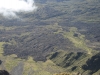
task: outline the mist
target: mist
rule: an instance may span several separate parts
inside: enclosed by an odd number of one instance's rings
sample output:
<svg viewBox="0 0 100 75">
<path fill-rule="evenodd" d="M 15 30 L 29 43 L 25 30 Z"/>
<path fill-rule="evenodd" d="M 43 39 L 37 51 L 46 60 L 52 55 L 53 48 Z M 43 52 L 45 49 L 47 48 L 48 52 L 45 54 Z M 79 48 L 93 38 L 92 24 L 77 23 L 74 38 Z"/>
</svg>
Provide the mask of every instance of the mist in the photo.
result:
<svg viewBox="0 0 100 75">
<path fill-rule="evenodd" d="M 13 17 L 18 17 L 18 15 L 16 15 L 16 11 L 17 13 L 20 12 L 29 12 L 33 11 L 37 9 L 37 7 L 34 2 L 33 0 L 0 0 L 0 14 L 1 14 L 6 17 L 10 17 L 8 16 Z"/>
</svg>

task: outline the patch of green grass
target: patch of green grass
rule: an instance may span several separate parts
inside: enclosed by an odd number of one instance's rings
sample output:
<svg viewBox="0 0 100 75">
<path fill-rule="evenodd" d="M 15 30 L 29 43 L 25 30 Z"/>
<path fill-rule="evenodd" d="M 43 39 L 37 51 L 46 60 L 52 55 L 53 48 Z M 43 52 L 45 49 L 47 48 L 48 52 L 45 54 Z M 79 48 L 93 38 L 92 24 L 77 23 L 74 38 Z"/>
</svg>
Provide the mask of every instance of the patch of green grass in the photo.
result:
<svg viewBox="0 0 100 75">
<path fill-rule="evenodd" d="M 33 32 L 26 32 L 24 33 L 23 33 L 19 36 L 21 37 L 27 35 L 28 35 Z"/>
<path fill-rule="evenodd" d="M 4 53 L 3 50 L 3 44 L 5 44 L 5 42 L 0 42 L 0 58 L 3 62 L 2 66 L 3 64 L 3 68 L 1 65 L 0 68 L 1 69 L 5 69 L 10 72 L 12 70 L 14 70 L 12 69 L 16 66 L 22 61 L 24 62 L 24 68 L 23 75 L 28 75 L 28 74 L 31 70 L 32 74 L 33 75 L 52 75 L 52 74 L 57 72 L 62 71 L 62 68 L 59 67 L 54 64 L 51 60 L 48 60 L 45 62 L 40 61 L 42 62 L 38 61 L 40 62 L 35 62 L 32 57 L 30 57 L 26 60 L 18 58 L 17 59 L 17 55 L 14 54 L 5 56 L 1 55 Z"/>
<path fill-rule="evenodd" d="M 17 60 L 15 57 L 15 55 L 9 55 L 11 56 L 6 56 L 5 60 L 4 61 L 4 65 L 7 70 L 10 71 L 16 66 L 18 65 L 18 63 L 22 60 L 18 58 Z"/>
<path fill-rule="evenodd" d="M 12 30 L 18 28 L 15 26 L 7 27 L 3 26 L 0 26 L 0 30 Z"/>
<path fill-rule="evenodd" d="M 50 60 L 48 60 L 45 62 L 40 61 L 36 62 L 34 61 L 32 57 L 29 57 L 28 60 L 26 60 L 24 64 L 25 64 L 24 69 L 24 73 L 22 74 L 27 75 L 30 70 L 34 72 L 32 75 L 52 75 L 54 73 L 63 71 L 63 69 L 62 68 L 58 66 Z"/>
<path fill-rule="evenodd" d="M 0 58 L 3 62 L 2 66 L 3 64 L 3 68 L 2 67 L 1 65 L 0 68 L 3 69 L 8 69 L 6 70 L 11 71 L 16 65 L 17 67 L 17 64 L 22 60 L 18 58 L 16 60 L 17 55 L 14 54 L 6 56 L 3 55 L 4 51 L 3 50 L 3 45 L 7 43 L 5 42 L 0 42 Z"/>
<path fill-rule="evenodd" d="M 71 52 L 59 51 L 60 52 L 56 52 L 58 53 L 57 56 L 56 56 L 52 58 L 50 58 L 53 62 L 60 66 L 65 68 L 67 72 L 71 72 L 72 74 L 75 73 L 80 72 L 80 73 L 84 72 L 84 69 L 82 67 L 85 63 L 86 65 L 87 60 L 92 57 L 91 55 L 84 53 L 82 53 L 78 52 L 80 53 Z M 50 55 L 51 57 L 56 53 L 54 53 Z M 62 72 L 63 72 L 63 71 L 62 70 Z"/>
<path fill-rule="evenodd" d="M 4 42 L 0 42 L 0 55 L 1 57 L 4 52 L 3 51 L 3 45 L 6 43 Z"/>
<path fill-rule="evenodd" d="M 80 34 L 77 29 L 76 27 L 69 27 L 69 31 L 67 32 L 60 28 L 61 29 L 59 29 L 55 32 L 54 33 L 58 34 L 62 34 L 64 38 L 66 38 L 70 40 L 74 45 L 76 47 L 80 49 L 85 50 L 89 53 L 87 54 L 91 54 L 92 53 L 92 49 L 87 46 L 86 44 L 85 35 Z M 76 33 L 77 36 L 75 36 Z"/>
<path fill-rule="evenodd" d="M 24 63 L 24 69 L 23 67 L 24 71 L 23 69 L 23 75 L 28 75 L 30 73 L 32 75 L 52 75 L 52 74 L 64 71 L 64 69 L 58 66 L 50 60 L 48 60 L 45 62 L 40 61 L 36 62 L 34 61 L 32 57 L 30 57 L 26 60 L 18 58 L 17 59 L 17 55 L 13 54 L 8 56 L 3 56 L 1 57 L 3 62 L 3 64 L 2 64 L 6 70 L 10 72 L 11 71 L 12 71 L 15 66 L 17 66 L 22 60 Z M 1 67 L 0 65 L 0 69 L 4 69 Z"/>
<path fill-rule="evenodd" d="M 85 50 L 89 53 L 87 54 L 91 54 L 92 50 L 91 48 L 87 47 L 86 43 L 85 42 L 85 36 L 77 32 L 77 28 L 73 27 L 71 27 L 69 32 L 65 32 L 65 30 L 62 35 L 66 38 L 67 38 L 73 43 L 75 47 Z M 78 36 L 76 38 L 74 35 L 76 32 Z"/>
</svg>

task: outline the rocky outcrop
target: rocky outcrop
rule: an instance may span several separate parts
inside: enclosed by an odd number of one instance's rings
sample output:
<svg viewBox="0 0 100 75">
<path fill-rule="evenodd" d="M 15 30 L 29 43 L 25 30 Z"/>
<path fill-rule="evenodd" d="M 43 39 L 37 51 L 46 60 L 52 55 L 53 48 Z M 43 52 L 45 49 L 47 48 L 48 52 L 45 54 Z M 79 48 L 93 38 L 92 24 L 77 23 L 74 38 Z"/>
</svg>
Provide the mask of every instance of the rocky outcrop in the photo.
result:
<svg viewBox="0 0 100 75">
<path fill-rule="evenodd" d="M 0 70 L 0 75 L 10 75 L 8 71 L 4 70 Z"/>
</svg>

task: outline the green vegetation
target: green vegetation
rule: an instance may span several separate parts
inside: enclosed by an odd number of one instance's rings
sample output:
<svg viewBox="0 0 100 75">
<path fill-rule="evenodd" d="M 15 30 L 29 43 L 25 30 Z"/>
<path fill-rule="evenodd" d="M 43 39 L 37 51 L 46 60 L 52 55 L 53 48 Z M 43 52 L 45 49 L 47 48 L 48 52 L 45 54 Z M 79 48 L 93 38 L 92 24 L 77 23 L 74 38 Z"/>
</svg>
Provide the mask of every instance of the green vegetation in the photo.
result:
<svg viewBox="0 0 100 75">
<path fill-rule="evenodd" d="M 99 70 L 99 66 L 98 68 L 99 64 L 98 62 L 100 62 L 99 58 L 100 60 L 99 56 L 100 57 L 100 55 L 99 55 L 100 53 L 98 53 L 93 55 L 92 56 L 86 53 L 78 52 L 77 53 L 73 52 L 57 51 L 59 52 L 52 53 L 48 58 L 53 61 L 53 62 L 59 66 L 60 66 L 66 69 L 66 71 L 71 73 L 72 74 L 77 73 L 75 75 L 79 74 L 83 74 L 84 75 L 84 74 L 89 75 L 94 74 L 98 74 Z"/>
<path fill-rule="evenodd" d="M 73 44 L 74 42 L 74 46 L 82 49 L 87 51 L 89 55 L 90 53 L 91 55 L 92 49 L 88 47 L 87 46 L 85 42 L 85 36 L 77 32 L 77 28 L 73 27 L 72 26 L 69 30 L 71 31 L 67 32 L 63 32 L 62 36 L 63 35 L 66 39 L 67 37 Z M 75 37 L 75 35 L 76 35 L 76 36 Z"/>
<path fill-rule="evenodd" d="M 2 45 L 6 43 L 2 42 L 0 43 L 1 49 L 0 47 L 1 52 L 0 50 L 1 53 L 0 58 L 3 62 L 3 64 L 1 64 L 0 69 L 5 69 L 9 71 L 9 72 L 14 70 L 13 69 L 13 68 L 18 66 L 19 63 L 23 61 L 24 63 L 24 70 L 22 71 L 23 73 L 23 75 L 26 75 L 30 73 L 33 75 L 41 75 L 42 74 L 47 75 L 51 75 L 57 72 L 62 72 L 63 70 L 64 69 L 58 66 L 50 60 L 48 60 L 45 62 L 40 61 L 36 62 L 34 61 L 32 57 L 28 57 L 28 59 L 26 60 L 18 58 L 17 59 L 17 55 L 13 54 L 8 56 L 4 56 L 1 54 L 5 53 L 3 51 Z M 16 69 L 17 71 L 17 68 Z"/>
<path fill-rule="evenodd" d="M 17 28 L 16 26 L 8 27 L 4 26 L 0 26 L 0 30 L 13 30 Z"/>
<path fill-rule="evenodd" d="M 18 75 L 54 75 L 52 74 L 57 75 L 75 74 L 83 73 L 85 75 L 99 75 L 100 71 L 100 65 L 97 63 L 100 63 L 100 52 L 99 54 L 100 48 L 100 1 L 98 0 L 35 0 L 36 4 L 38 8 L 35 12 L 31 12 L 17 13 L 18 14 L 20 19 L 7 19 L 1 15 L 0 16 L 0 69 L 5 69 L 9 71 L 12 75 L 17 71 Z M 70 73 L 65 73 L 68 72 Z"/>
<path fill-rule="evenodd" d="M 69 31 L 67 32 L 62 29 L 61 26 L 58 26 L 57 28 L 57 24 L 56 27 L 57 29 L 58 27 L 57 31 L 53 33 L 60 34 L 62 34 L 64 37 L 65 38 L 69 39 L 74 45 L 76 47 L 87 51 L 89 55 L 90 54 L 91 54 L 93 50 L 86 45 L 86 43 L 85 36 L 79 33 L 76 27 L 69 27 Z"/>
<path fill-rule="evenodd" d="M 69 73 L 60 73 L 58 74 L 53 74 L 56 75 L 72 75 Z"/>
<path fill-rule="evenodd" d="M 4 42 L 0 42 L 0 55 L 1 57 L 4 52 L 3 51 L 3 45 L 6 43 Z"/>
</svg>

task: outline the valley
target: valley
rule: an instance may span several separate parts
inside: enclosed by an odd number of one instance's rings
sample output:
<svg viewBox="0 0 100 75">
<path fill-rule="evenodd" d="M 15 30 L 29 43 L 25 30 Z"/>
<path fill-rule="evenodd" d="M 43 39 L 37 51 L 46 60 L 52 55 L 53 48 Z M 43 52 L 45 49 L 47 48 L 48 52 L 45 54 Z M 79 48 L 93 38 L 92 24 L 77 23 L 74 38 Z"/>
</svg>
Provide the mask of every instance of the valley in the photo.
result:
<svg viewBox="0 0 100 75">
<path fill-rule="evenodd" d="M 17 18 L 9 18 L 9 19 L 5 17 L 0 14 L 0 65 L 0 70 L 6 70 L 13 75 L 57 75 L 61 74 L 62 75 L 67 72 L 70 75 L 78 75 L 79 73 L 83 75 L 99 75 L 100 73 L 100 69 L 99 65 L 100 61 L 100 33 L 99 35 L 100 29 L 100 13 L 99 15 L 100 9 L 100 1 L 98 0 L 48 0 L 35 0 L 35 3 L 37 7 L 38 7 L 36 11 L 20 13 L 15 14 L 19 15 L 19 19 Z"/>
</svg>

